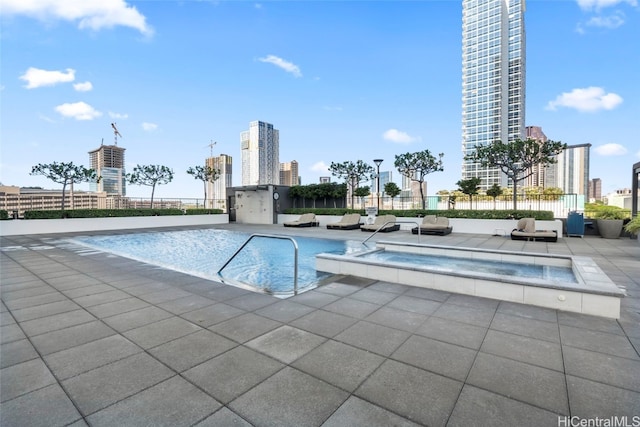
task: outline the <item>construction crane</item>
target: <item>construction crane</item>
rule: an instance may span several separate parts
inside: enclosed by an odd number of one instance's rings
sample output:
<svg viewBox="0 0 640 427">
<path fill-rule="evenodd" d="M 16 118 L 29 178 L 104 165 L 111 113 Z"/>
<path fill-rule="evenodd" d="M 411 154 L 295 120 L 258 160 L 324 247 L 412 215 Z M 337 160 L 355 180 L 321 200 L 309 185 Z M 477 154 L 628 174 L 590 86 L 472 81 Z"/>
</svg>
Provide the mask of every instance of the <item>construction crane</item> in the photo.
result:
<svg viewBox="0 0 640 427">
<path fill-rule="evenodd" d="M 213 157 L 213 150 L 214 146 L 218 143 L 216 142 L 212 140 L 211 139 L 211 143 L 206 146 L 210 147 L 211 152 L 210 157 Z"/>
<path fill-rule="evenodd" d="M 111 123 L 111 125 L 114 131 L 114 136 L 115 144 L 116 146 L 118 141 L 118 137 L 119 135 L 122 139 L 122 136 L 118 130 L 115 123 Z"/>
</svg>

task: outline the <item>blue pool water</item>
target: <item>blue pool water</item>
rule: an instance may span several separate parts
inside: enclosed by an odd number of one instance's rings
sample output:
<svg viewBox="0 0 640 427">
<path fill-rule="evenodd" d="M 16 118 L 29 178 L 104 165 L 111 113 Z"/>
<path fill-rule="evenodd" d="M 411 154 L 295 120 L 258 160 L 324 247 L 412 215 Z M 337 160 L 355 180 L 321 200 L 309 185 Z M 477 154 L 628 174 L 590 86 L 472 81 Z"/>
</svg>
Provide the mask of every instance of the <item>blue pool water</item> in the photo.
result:
<svg viewBox="0 0 640 427">
<path fill-rule="evenodd" d="M 486 273 L 505 276 L 541 279 L 556 283 L 578 283 L 576 278 L 571 268 L 517 263 L 449 257 L 445 256 L 413 254 L 389 251 L 375 251 L 363 255 L 360 257 L 387 263 L 405 264 L 411 266 L 417 265 L 430 267 L 443 272 L 468 271 L 480 273 Z"/>
<path fill-rule="evenodd" d="M 96 249 L 197 276 L 214 280 L 220 279 L 217 272 L 241 245 L 249 238 L 250 234 L 224 230 L 207 229 L 166 232 L 158 232 L 100 236 L 84 236 L 71 239 L 72 242 Z M 270 293 L 291 293 L 293 289 L 294 261 L 294 249 L 292 243 L 287 240 L 255 237 L 222 272 L 222 278 L 252 286 Z M 299 247 L 298 264 L 298 289 L 312 286 L 331 274 L 315 271 L 315 255 L 319 253 L 345 254 L 361 250 L 362 246 L 360 242 L 294 237 Z"/>
</svg>

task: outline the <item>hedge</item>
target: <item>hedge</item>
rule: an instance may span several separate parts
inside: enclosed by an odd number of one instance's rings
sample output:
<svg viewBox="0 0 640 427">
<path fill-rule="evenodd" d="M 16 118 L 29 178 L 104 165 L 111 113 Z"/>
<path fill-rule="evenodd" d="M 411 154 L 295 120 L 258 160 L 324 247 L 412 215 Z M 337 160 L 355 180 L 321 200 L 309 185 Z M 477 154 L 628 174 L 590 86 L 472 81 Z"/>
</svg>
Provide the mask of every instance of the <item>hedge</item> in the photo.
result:
<svg viewBox="0 0 640 427">
<path fill-rule="evenodd" d="M 433 215 L 451 218 L 486 219 L 509 219 L 534 218 L 537 220 L 554 220 L 554 215 L 552 211 L 527 210 L 433 210 L 413 209 L 411 210 L 383 210 L 379 211 L 379 215 L 394 215 L 397 217 L 422 217 L 428 215 Z M 310 209 L 294 208 L 285 210 L 285 214 L 295 214 L 314 213 L 317 215 L 334 215 L 338 216 L 350 213 L 358 213 L 365 215 L 364 210 L 344 209 Z"/>
<path fill-rule="evenodd" d="M 171 209 L 83 209 L 59 211 L 60 210 L 39 210 L 25 211 L 24 215 L 24 219 L 50 219 L 73 218 L 91 218 L 114 217 L 129 217 L 152 216 L 184 215 L 184 211 L 180 209 Z"/>
<path fill-rule="evenodd" d="M 218 214 L 222 214 L 224 210 L 220 209 L 207 209 L 201 208 L 195 209 L 186 209 L 185 214 L 188 215 L 203 215 Z"/>
<path fill-rule="evenodd" d="M 4 210 L 0 210 L 0 220 L 7 220 L 9 218 L 8 211 Z"/>
</svg>

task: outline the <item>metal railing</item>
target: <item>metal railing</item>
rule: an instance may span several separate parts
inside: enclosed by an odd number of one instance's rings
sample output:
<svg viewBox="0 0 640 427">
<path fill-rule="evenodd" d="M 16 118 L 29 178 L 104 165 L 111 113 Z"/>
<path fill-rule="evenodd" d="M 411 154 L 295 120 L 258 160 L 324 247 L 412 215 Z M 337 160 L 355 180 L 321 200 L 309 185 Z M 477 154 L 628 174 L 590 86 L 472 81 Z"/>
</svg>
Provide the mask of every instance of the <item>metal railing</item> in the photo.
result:
<svg viewBox="0 0 640 427">
<path fill-rule="evenodd" d="M 420 237 L 421 233 L 420 224 L 416 221 L 387 221 L 380 227 L 376 230 L 361 243 L 366 246 L 366 242 L 373 237 L 380 231 L 385 228 L 388 224 L 405 223 L 411 223 L 415 224 L 418 228 L 418 234 L 417 232 L 418 239 L 418 243 L 420 243 Z"/>
<path fill-rule="evenodd" d="M 296 241 L 291 237 L 278 235 L 264 234 L 255 233 L 250 236 L 241 246 L 224 264 L 218 271 L 217 273 L 219 276 L 221 272 L 244 248 L 254 237 L 260 237 L 287 240 L 291 241 L 294 247 L 294 295 L 297 295 L 298 291 L 298 245 Z"/>
</svg>

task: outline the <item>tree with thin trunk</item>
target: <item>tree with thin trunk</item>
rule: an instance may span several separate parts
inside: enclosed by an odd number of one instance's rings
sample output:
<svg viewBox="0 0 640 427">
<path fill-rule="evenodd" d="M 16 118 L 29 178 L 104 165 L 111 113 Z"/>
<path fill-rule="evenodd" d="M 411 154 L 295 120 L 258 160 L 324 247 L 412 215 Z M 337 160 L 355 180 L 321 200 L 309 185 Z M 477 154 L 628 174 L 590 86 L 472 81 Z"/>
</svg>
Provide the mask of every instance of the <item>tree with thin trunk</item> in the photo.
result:
<svg viewBox="0 0 640 427">
<path fill-rule="evenodd" d="M 42 175 L 56 183 L 63 185 L 62 192 L 61 211 L 64 211 L 66 189 L 67 185 L 85 182 L 94 182 L 98 183 L 101 179 L 94 169 L 88 169 L 80 165 L 76 165 L 71 162 L 67 163 L 63 162 L 54 162 L 50 164 L 38 164 L 32 167 L 31 175 Z"/>
<path fill-rule="evenodd" d="M 479 163 L 482 168 L 488 167 L 500 169 L 513 183 L 513 209 L 517 210 L 517 182 L 526 178 L 534 173 L 533 167 L 538 165 L 547 166 L 557 162 L 556 156 L 566 148 L 566 144 L 553 140 L 543 141 L 529 138 L 525 140 L 518 139 L 505 143 L 499 140 L 485 146 L 476 146 L 473 153 L 465 156 L 465 160 L 470 160 Z"/>
<path fill-rule="evenodd" d="M 371 194 L 369 186 L 364 186 L 362 187 L 358 187 L 354 192 L 355 196 L 360 197 L 361 208 L 365 209 L 364 208 L 364 199 Z"/>
<path fill-rule="evenodd" d="M 341 163 L 336 163 L 332 162 L 329 167 L 329 171 L 335 176 L 339 178 L 344 178 L 347 185 L 351 191 L 351 208 L 354 209 L 354 203 L 355 191 L 358 187 L 360 182 L 367 178 L 372 180 L 376 169 L 361 160 L 356 162 L 348 161 Z"/>
<path fill-rule="evenodd" d="M 462 193 L 468 195 L 470 199 L 470 209 L 473 209 L 472 200 L 473 202 L 473 196 L 478 194 L 480 187 L 481 179 L 476 177 L 472 178 L 465 180 L 460 180 L 455 183 L 459 188 Z"/>
<path fill-rule="evenodd" d="M 496 198 L 503 194 L 503 189 L 497 184 L 493 184 L 490 188 L 486 190 L 486 194 L 491 197 L 493 198 L 493 202 L 494 210 L 496 209 Z"/>
<path fill-rule="evenodd" d="M 153 208 L 153 204 L 155 189 L 156 185 L 161 185 L 166 184 L 172 181 L 174 173 L 173 170 L 165 166 L 159 165 L 136 165 L 131 174 L 127 174 L 127 180 L 130 184 L 139 185 L 151 186 L 152 188 L 150 208 Z"/>
<path fill-rule="evenodd" d="M 206 209 L 207 195 L 207 183 L 216 181 L 220 176 L 220 171 L 211 167 L 207 165 L 203 166 L 202 165 L 198 165 L 194 167 L 189 167 L 186 172 L 194 177 L 194 179 L 203 181 L 204 191 L 204 206 Z"/>
<path fill-rule="evenodd" d="M 423 184 L 427 175 L 434 172 L 444 171 L 443 166 L 442 158 L 444 154 L 440 153 L 437 158 L 431 154 L 429 150 L 427 149 L 423 151 L 411 153 L 407 153 L 395 156 L 394 165 L 401 175 L 419 183 L 422 205 L 422 209 L 425 209 L 425 196 L 423 188 Z"/>
<path fill-rule="evenodd" d="M 401 192 L 401 190 L 395 182 L 387 182 L 384 187 L 384 190 L 385 194 L 391 197 L 391 207 L 392 211 L 394 209 L 393 205 L 393 201 L 395 197 L 399 195 Z"/>
</svg>

